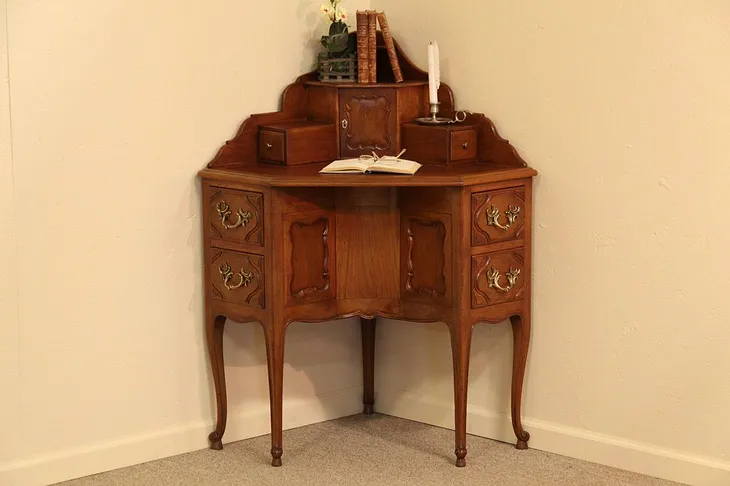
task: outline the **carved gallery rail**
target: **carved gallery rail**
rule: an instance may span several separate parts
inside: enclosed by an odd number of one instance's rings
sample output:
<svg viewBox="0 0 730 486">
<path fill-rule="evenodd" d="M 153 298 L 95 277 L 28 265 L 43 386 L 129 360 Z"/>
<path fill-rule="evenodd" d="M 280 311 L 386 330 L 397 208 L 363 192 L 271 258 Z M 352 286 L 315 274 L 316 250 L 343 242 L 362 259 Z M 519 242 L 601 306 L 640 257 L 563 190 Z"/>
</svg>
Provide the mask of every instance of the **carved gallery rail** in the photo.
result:
<svg viewBox="0 0 730 486">
<path fill-rule="evenodd" d="M 518 449 L 525 449 L 530 436 L 522 427 L 520 415 L 522 388 L 530 336 L 532 181 L 535 174 L 483 114 L 472 114 L 458 127 L 423 127 L 412 121 L 428 112 L 426 74 L 411 64 L 395 44 L 406 82 L 344 85 L 317 83 L 310 72 L 285 89 L 280 112 L 252 115 L 200 174 L 203 182 L 206 333 L 217 401 L 217 424 L 210 437 L 212 449 L 221 449 L 227 414 L 222 338 L 226 317 L 240 323 L 257 322 L 264 328 L 271 404 L 272 466 L 282 465 L 282 400 L 285 330 L 292 321 L 318 322 L 353 316 L 361 316 L 364 377 L 364 413 L 374 413 L 374 347 L 377 316 L 413 321 L 446 323 L 450 332 L 454 371 L 456 466 L 465 466 L 467 388 L 472 329 L 477 322 L 499 323 L 511 319 L 514 337 L 512 380 L 512 421 Z M 368 153 L 393 154 L 410 146 L 424 165 L 415 175 L 321 175 L 318 171 L 332 159 Z M 451 88 L 442 83 L 439 95 L 444 111 L 454 110 Z"/>
</svg>

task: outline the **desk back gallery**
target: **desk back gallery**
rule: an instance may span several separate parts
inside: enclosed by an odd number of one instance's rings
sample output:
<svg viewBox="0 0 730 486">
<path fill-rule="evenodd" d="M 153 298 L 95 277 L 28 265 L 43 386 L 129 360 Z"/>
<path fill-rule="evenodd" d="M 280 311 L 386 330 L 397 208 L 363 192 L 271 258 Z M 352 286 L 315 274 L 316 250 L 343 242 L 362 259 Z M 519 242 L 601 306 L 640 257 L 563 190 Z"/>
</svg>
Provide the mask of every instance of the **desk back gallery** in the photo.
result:
<svg viewBox="0 0 730 486">
<path fill-rule="evenodd" d="M 378 69 L 376 83 L 330 83 L 317 81 L 317 72 L 305 73 L 283 91 L 281 111 L 250 116 L 201 173 L 203 188 L 206 333 L 217 404 L 217 424 L 209 437 L 212 449 L 221 449 L 227 414 L 222 338 L 226 317 L 238 323 L 258 322 L 264 329 L 269 377 L 273 466 L 282 465 L 282 401 L 285 330 L 292 321 L 319 322 L 360 315 L 363 343 L 364 413 L 374 413 L 374 350 L 376 317 L 446 324 L 450 331 L 454 365 L 456 466 L 465 466 L 468 372 L 472 330 L 476 322 L 499 323 L 510 319 L 514 335 L 511 409 L 517 449 L 526 449 L 530 435 L 522 428 L 520 413 L 522 388 L 530 334 L 531 282 L 532 178 L 537 174 L 498 133 L 487 116 L 473 112 L 461 123 L 436 126 L 420 125 L 415 119 L 429 115 L 427 73 L 417 68 L 395 43 L 404 82 L 395 83 L 391 69 Z M 409 158 L 424 165 L 415 175 L 361 174 L 318 174 L 331 160 L 369 154 L 396 155 L 405 147 Z M 449 86 L 441 84 L 438 93 L 442 117 L 454 116 L 454 96 Z M 389 66 L 382 35 L 378 32 L 379 66 Z"/>
</svg>

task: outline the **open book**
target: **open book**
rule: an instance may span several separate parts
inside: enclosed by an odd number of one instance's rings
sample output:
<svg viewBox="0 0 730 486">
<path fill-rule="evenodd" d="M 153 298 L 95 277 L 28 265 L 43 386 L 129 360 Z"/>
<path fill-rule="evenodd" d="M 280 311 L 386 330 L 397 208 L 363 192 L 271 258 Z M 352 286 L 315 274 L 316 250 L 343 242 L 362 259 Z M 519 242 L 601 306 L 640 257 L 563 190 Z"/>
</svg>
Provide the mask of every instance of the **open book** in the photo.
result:
<svg viewBox="0 0 730 486">
<path fill-rule="evenodd" d="M 422 166 L 419 163 L 399 158 L 400 154 L 397 156 L 387 156 L 379 157 L 374 154 L 373 156 L 363 155 L 358 158 L 339 160 L 334 161 L 322 169 L 320 173 L 330 174 L 347 173 L 382 173 L 405 174 L 412 175 Z"/>
</svg>

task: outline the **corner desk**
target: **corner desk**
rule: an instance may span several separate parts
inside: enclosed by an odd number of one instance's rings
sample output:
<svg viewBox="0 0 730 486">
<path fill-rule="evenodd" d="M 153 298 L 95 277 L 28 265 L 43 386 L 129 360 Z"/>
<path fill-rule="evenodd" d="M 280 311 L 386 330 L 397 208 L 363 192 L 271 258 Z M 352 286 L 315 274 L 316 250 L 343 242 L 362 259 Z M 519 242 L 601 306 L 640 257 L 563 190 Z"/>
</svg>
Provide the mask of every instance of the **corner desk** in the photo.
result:
<svg viewBox="0 0 730 486">
<path fill-rule="evenodd" d="M 537 173 L 523 161 L 508 141 L 499 136 L 491 120 L 482 114 L 470 114 L 462 125 L 448 127 L 449 132 L 427 132 L 414 126 L 414 119 L 429 113 L 427 74 L 414 66 L 395 43 L 406 82 L 393 83 L 386 68 L 378 72 L 378 84 L 334 84 L 317 82 L 315 71 L 301 76 L 284 91 L 280 111 L 251 115 L 199 175 L 202 179 L 205 281 L 205 326 L 217 406 L 217 423 L 209 438 L 212 449 L 221 449 L 228 414 L 222 342 L 226 317 L 238 323 L 258 322 L 264 329 L 269 380 L 272 466 L 282 465 L 282 399 L 285 332 L 290 322 L 320 322 L 355 316 L 361 317 L 365 415 L 374 413 L 374 362 L 376 317 L 447 324 L 453 353 L 456 466 L 465 466 L 468 375 L 472 330 L 475 323 L 511 321 L 514 338 L 511 398 L 511 413 L 517 448 L 526 450 L 529 438 L 520 421 L 521 397 L 530 336 L 532 179 Z M 365 153 L 396 154 L 404 147 L 424 165 L 415 175 L 362 174 L 319 175 L 319 171 L 331 160 Z M 454 113 L 453 93 L 443 82 L 438 92 L 444 114 Z M 379 50 L 380 66 L 388 67 L 386 54 Z"/>
</svg>

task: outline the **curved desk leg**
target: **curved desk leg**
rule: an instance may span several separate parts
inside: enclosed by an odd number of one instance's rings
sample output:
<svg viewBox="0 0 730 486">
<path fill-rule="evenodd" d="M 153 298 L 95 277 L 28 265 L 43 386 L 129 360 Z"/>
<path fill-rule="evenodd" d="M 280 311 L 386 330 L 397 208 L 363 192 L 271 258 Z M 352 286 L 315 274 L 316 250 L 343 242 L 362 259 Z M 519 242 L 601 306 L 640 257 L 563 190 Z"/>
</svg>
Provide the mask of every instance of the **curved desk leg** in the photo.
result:
<svg viewBox="0 0 730 486">
<path fill-rule="evenodd" d="M 466 425 L 467 403 L 468 377 L 471 341 L 473 325 L 457 322 L 449 325 L 451 337 L 453 364 L 455 408 L 455 441 L 456 467 L 462 467 L 466 465 L 465 457 L 467 453 L 466 442 Z"/>
<path fill-rule="evenodd" d="M 374 366 L 375 344 L 376 319 L 361 318 L 362 349 L 363 369 L 363 383 L 364 387 L 363 402 L 364 408 L 363 413 L 367 415 L 374 413 Z"/>
<path fill-rule="evenodd" d="M 521 405 L 524 377 L 529 344 L 531 326 L 529 314 L 510 316 L 513 332 L 514 343 L 513 358 L 513 365 L 511 395 L 511 412 L 513 429 L 517 439 L 516 448 L 521 450 L 528 449 L 528 442 L 530 438 L 530 434 L 523 429 L 521 418 Z"/>
<path fill-rule="evenodd" d="M 217 418 L 215 430 L 209 436 L 210 448 L 216 450 L 223 449 L 222 438 L 225 431 L 227 418 L 227 401 L 225 375 L 223 356 L 223 334 L 226 318 L 225 316 L 216 316 L 208 315 L 206 318 L 206 335 L 210 362 L 214 381 L 217 410 Z"/>
<path fill-rule="evenodd" d="M 284 323 L 278 324 L 272 324 L 268 326 L 264 325 L 264 330 L 266 345 L 269 382 L 271 428 L 272 444 L 271 449 L 272 461 L 271 465 L 277 467 L 282 465 L 281 457 L 283 453 L 282 442 L 282 429 L 283 425 L 282 418 L 283 384 L 284 346 L 284 341 L 286 326 Z"/>
</svg>

